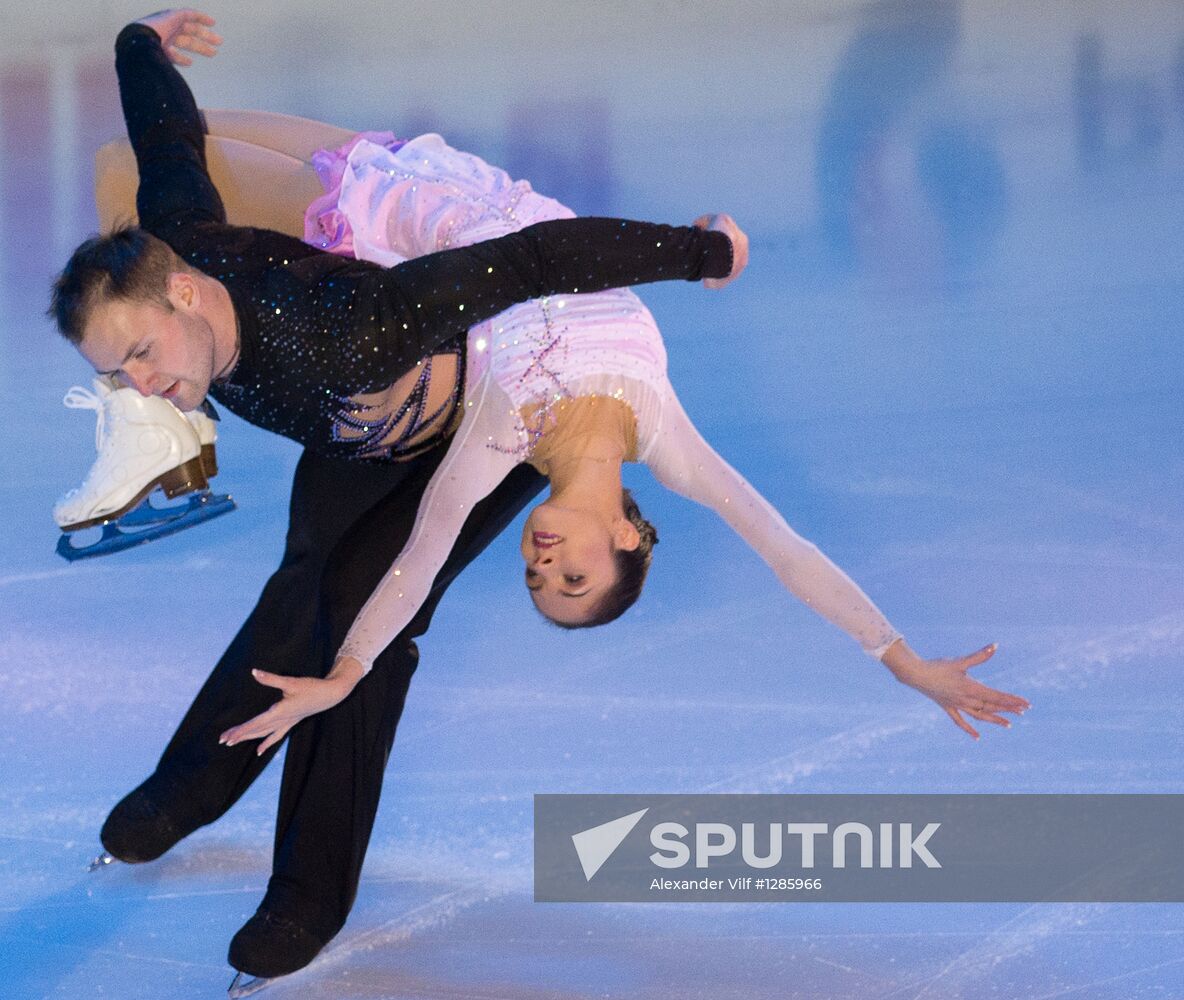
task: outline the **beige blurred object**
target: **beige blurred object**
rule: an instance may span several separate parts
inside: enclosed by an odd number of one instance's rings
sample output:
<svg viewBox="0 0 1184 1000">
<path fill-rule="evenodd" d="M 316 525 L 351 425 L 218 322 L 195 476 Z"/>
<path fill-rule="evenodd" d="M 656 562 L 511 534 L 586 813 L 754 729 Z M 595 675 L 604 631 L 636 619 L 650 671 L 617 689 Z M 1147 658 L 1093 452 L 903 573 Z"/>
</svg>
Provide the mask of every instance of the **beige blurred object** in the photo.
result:
<svg viewBox="0 0 1184 1000">
<path fill-rule="evenodd" d="M 317 121 L 270 112 L 230 110 L 205 110 L 209 134 L 205 145 L 210 175 L 224 202 L 229 223 L 271 229 L 302 238 L 304 213 L 308 204 L 324 192 L 309 159 L 318 148 L 333 148 L 347 142 L 356 133 Z M 138 173 L 132 149 L 125 137 L 103 145 L 96 154 L 95 199 L 101 231 L 107 232 L 119 225 L 136 222 L 135 201 Z"/>
</svg>

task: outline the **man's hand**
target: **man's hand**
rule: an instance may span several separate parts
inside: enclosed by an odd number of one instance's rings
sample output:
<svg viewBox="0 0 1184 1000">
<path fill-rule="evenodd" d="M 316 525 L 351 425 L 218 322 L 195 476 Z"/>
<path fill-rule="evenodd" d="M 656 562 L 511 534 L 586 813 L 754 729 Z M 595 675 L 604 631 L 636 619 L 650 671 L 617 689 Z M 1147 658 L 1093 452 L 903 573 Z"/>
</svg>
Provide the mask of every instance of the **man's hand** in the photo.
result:
<svg viewBox="0 0 1184 1000">
<path fill-rule="evenodd" d="M 1022 714 L 1031 704 L 1022 697 L 988 687 L 969 677 L 968 670 L 988 660 L 997 650 L 996 644 L 991 644 L 969 655 L 960 658 L 923 660 L 901 640 L 897 640 L 884 654 L 882 661 L 899 680 L 929 697 L 942 707 L 957 726 L 977 740 L 980 734 L 962 717 L 963 713 L 975 719 L 1009 728 L 1010 722 L 998 713 Z"/>
<path fill-rule="evenodd" d="M 258 756 L 283 739 L 292 727 L 305 718 L 334 707 L 347 697 L 363 674 L 361 664 L 350 658 L 341 658 L 326 678 L 289 677 L 253 669 L 252 674 L 259 683 L 280 690 L 283 697 L 269 709 L 247 722 L 226 731 L 219 738 L 220 743 L 230 746 L 245 740 L 264 739 L 256 751 Z"/>
<path fill-rule="evenodd" d="M 160 11 L 140 19 L 136 22 L 152 28 L 160 37 L 164 51 L 172 62 L 181 66 L 192 65 L 193 60 L 186 52 L 212 58 L 222 42 L 222 37 L 210 30 L 215 23 L 214 17 L 192 9 L 186 8 Z"/>
<path fill-rule="evenodd" d="M 703 284 L 710 289 L 722 288 L 738 277 L 747 265 L 749 253 L 747 236 L 738 226 L 731 217 L 725 214 L 704 215 L 695 220 L 694 225 L 700 228 L 724 233 L 731 241 L 733 253 L 733 264 L 731 272 L 724 278 L 712 278 L 704 279 Z"/>
</svg>

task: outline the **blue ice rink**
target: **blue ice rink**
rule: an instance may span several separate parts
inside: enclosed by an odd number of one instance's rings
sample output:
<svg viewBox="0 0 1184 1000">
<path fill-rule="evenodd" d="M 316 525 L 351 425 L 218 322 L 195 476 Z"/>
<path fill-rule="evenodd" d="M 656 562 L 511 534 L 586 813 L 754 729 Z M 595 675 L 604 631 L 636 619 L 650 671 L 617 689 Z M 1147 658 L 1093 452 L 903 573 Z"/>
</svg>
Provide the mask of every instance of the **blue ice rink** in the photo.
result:
<svg viewBox="0 0 1184 1000">
<path fill-rule="evenodd" d="M 645 597 L 620 624 L 581 635 L 545 627 L 522 596 L 512 530 L 456 583 L 434 619 L 396 743 L 358 901 L 348 926 L 312 966 L 264 994 L 269 1000 L 372 998 L 845 998 L 907 1000 L 1184 998 L 1184 907 L 1176 905 L 545 905 L 532 903 L 531 795 L 538 792 L 1184 792 L 1181 655 L 1184 638 L 1184 249 L 1184 5 L 1163 2 L 692 2 L 316 4 L 209 4 L 226 42 L 219 57 L 186 73 L 202 105 L 264 108 L 407 135 L 436 130 L 583 212 L 685 222 L 706 211 L 730 211 L 753 237 L 749 271 L 722 294 L 673 284 L 642 290 L 666 335 L 674 383 L 703 433 L 805 534 L 853 576 L 923 655 L 961 655 L 996 640 L 1001 649 L 977 676 L 1034 702 L 1008 733 L 988 726 L 978 744 L 781 589 L 770 571 L 710 513 L 661 492 L 644 471 L 631 478 L 663 537 Z M 278 766 L 230 813 L 155 864 L 84 874 L 107 810 L 145 775 L 280 557 L 295 445 L 226 416 L 216 486 L 235 495 L 240 511 L 189 533 L 106 559 L 67 567 L 55 554 L 51 506 L 91 465 L 94 424 L 59 401 L 89 370 L 43 316 L 50 278 L 95 224 L 90 195 L 93 150 L 121 130 L 110 48 L 119 27 L 147 10 L 120 0 L 86 7 L 50 0 L 3 14 L 0 36 L 0 407 L 0 553 L 0 997 L 192 999 L 224 996 L 226 943 L 261 898 L 269 870 Z"/>
</svg>

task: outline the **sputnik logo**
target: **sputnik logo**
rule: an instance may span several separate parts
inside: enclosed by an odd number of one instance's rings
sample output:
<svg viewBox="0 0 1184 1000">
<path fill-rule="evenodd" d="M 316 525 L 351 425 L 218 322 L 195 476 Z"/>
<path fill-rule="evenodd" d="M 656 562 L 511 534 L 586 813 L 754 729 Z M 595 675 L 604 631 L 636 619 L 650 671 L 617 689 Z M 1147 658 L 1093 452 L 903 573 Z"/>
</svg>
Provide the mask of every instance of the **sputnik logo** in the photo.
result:
<svg viewBox="0 0 1184 1000">
<path fill-rule="evenodd" d="M 572 839 L 585 875 L 586 881 L 590 882 L 593 877 L 624 840 L 647 811 L 649 807 L 572 835 Z"/>
</svg>

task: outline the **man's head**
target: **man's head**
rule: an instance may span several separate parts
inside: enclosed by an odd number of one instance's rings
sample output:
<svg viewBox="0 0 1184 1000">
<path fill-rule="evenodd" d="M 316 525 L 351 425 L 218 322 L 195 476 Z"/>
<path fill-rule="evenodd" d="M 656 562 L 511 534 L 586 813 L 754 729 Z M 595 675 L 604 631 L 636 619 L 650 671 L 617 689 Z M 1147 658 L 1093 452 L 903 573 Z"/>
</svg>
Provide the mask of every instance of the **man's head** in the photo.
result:
<svg viewBox="0 0 1184 1000">
<path fill-rule="evenodd" d="M 61 332 L 100 373 L 117 375 L 144 395 L 161 395 L 185 410 L 201 404 L 218 369 L 214 332 L 204 309 L 203 294 L 209 292 L 208 281 L 182 261 L 166 243 L 138 228 L 126 228 L 83 242 L 54 283 L 50 311 Z"/>
</svg>

